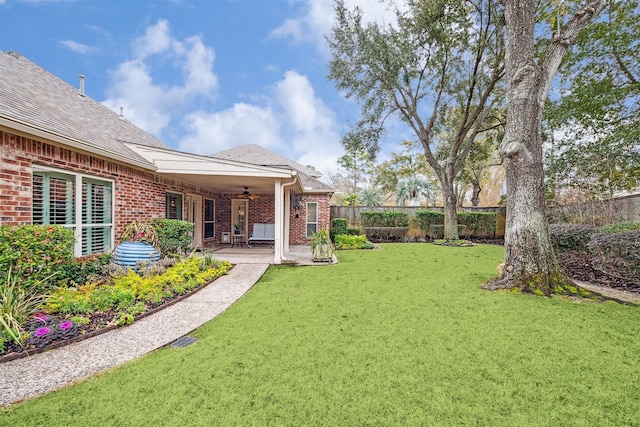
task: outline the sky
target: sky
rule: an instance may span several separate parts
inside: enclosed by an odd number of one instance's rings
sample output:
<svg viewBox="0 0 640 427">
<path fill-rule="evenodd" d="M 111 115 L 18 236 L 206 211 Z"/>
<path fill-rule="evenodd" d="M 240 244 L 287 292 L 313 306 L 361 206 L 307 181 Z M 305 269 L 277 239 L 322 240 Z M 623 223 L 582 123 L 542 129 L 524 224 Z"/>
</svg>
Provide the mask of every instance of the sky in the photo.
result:
<svg viewBox="0 0 640 427">
<path fill-rule="evenodd" d="M 332 0 L 0 0 L 0 50 L 18 52 L 74 87 L 79 87 L 79 74 L 84 75 L 86 94 L 120 114 L 121 108 L 126 118 L 176 150 L 206 155 L 246 144 L 258 144 L 305 165 L 311 165 L 326 176 L 339 170 L 336 161 L 344 152 L 340 138 L 358 118 L 359 106 L 342 95 L 327 78 L 330 54 L 324 35 L 329 33 L 334 20 Z M 376 0 L 351 0 L 348 5 L 361 5 L 367 19 L 384 20 L 393 18 L 389 7 Z M 381 158 L 397 148 L 403 137 L 401 128 L 388 132 Z"/>
</svg>

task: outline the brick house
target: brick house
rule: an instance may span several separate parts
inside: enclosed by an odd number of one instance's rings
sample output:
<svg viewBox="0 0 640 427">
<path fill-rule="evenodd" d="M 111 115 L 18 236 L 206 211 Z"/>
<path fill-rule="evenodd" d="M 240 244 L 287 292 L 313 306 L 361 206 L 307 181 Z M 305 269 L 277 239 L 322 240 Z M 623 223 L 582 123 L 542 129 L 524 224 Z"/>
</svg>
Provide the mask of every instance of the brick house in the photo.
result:
<svg viewBox="0 0 640 427">
<path fill-rule="evenodd" d="M 329 226 L 329 202 L 334 189 L 318 180 L 320 176 L 313 170 L 256 145 L 245 145 L 210 156 L 179 152 L 173 149 L 85 94 L 82 79 L 79 91 L 16 52 L 0 52 L 0 224 L 58 224 L 73 229 L 76 235 L 75 255 L 79 256 L 107 251 L 114 248 L 125 225 L 135 219 L 144 223 L 160 217 L 186 220 L 195 223 L 194 246 L 204 247 L 227 242 L 236 225 L 246 240 L 255 223 L 275 223 L 274 263 L 281 263 L 291 244 L 303 244 L 309 241 L 312 232 Z"/>
</svg>

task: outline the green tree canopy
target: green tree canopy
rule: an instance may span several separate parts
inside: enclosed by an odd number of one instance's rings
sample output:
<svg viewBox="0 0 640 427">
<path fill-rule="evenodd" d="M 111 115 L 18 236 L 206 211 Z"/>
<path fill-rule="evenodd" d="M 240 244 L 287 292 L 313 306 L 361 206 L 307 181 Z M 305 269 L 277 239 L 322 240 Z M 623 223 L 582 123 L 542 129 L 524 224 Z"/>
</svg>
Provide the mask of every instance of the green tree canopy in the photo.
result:
<svg viewBox="0 0 640 427">
<path fill-rule="evenodd" d="M 548 143 L 546 176 L 552 191 L 555 195 L 564 189 L 578 190 L 586 198 L 610 197 L 613 192 L 627 190 L 638 185 L 640 174 L 640 19 L 640 6 L 638 0 L 617 0 L 607 4 L 596 21 L 578 36 L 575 44 L 560 69 L 560 98 L 550 102 L 545 113 L 546 136 Z"/>
<path fill-rule="evenodd" d="M 346 96 L 361 104 L 361 118 L 344 137 L 343 144 L 347 147 L 364 147 L 372 156 L 379 150 L 386 123 L 390 117 L 397 117 L 411 129 L 422 146 L 426 162 L 432 167 L 439 179 L 445 205 L 445 238 L 457 239 L 457 218 L 454 180 L 461 170 L 477 136 L 488 128 L 487 122 L 492 108 L 502 102 L 501 92 L 497 89 L 504 73 L 504 35 L 501 29 L 504 23 L 498 0 L 455 0 L 409 1 L 407 11 L 396 10 L 396 22 L 388 24 L 364 23 L 360 8 L 349 10 L 341 0 L 335 3 L 336 22 L 327 38 L 333 58 L 330 63 L 329 77 Z M 445 142 L 449 148 L 448 155 L 439 162 L 435 155 L 436 146 Z M 441 132 L 445 125 L 452 127 L 448 133 Z M 446 142 L 440 138 L 447 134 Z"/>
</svg>

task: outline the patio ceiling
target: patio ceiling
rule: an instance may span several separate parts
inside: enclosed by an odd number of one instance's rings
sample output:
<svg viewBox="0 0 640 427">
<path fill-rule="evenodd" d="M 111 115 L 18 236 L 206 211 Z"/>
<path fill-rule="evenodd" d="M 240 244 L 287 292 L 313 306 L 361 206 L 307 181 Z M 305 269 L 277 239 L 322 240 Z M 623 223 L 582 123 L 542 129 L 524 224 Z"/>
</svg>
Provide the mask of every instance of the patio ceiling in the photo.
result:
<svg viewBox="0 0 640 427">
<path fill-rule="evenodd" d="M 159 174 L 169 178 L 179 180 L 191 184 L 206 188 L 218 193 L 230 193 L 239 194 L 243 192 L 245 186 L 249 188 L 250 193 L 269 194 L 274 194 L 274 178 L 263 178 L 248 176 L 220 176 L 188 174 L 183 174 L 161 173 Z"/>
<path fill-rule="evenodd" d="M 251 193 L 271 194 L 275 192 L 275 181 L 280 179 L 283 183 L 297 181 L 296 190 L 303 191 L 296 170 L 280 167 L 261 166 L 237 161 L 220 159 L 207 156 L 179 152 L 172 150 L 126 143 L 126 145 L 157 168 L 156 173 L 171 178 L 212 190 L 219 193 L 242 193 L 246 185 Z"/>
</svg>

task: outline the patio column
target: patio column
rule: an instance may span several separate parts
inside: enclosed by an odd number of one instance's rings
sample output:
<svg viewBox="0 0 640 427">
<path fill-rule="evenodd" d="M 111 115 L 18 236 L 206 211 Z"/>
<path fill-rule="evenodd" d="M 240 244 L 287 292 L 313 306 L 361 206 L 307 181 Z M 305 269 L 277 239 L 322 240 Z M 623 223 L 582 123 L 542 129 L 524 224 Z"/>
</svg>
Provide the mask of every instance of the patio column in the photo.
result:
<svg viewBox="0 0 640 427">
<path fill-rule="evenodd" d="M 283 194 L 284 190 L 280 179 L 276 179 L 274 185 L 275 185 L 274 198 L 275 209 L 274 222 L 275 235 L 274 244 L 274 264 L 282 264 L 283 252 L 283 201 Z"/>
<path fill-rule="evenodd" d="M 289 245 L 290 229 L 290 207 L 291 189 L 285 183 L 284 187 L 286 188 L 284 196 L 284 210 L 283 214 L 284 218 L 283 241 L 283 252 L 286 256 L 290 251 Z"/>
</svg>

